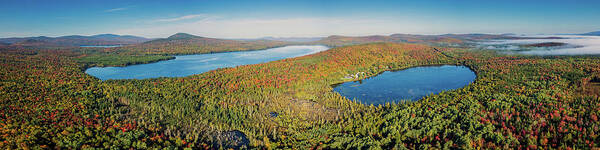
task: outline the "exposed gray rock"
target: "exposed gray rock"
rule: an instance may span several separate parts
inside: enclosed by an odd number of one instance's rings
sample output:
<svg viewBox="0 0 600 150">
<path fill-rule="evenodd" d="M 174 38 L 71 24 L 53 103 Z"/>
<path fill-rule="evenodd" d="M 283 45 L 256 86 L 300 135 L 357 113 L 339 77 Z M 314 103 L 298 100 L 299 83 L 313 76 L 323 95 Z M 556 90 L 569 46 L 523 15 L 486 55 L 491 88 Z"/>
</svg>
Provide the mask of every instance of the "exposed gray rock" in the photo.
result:
<svg viewBox="0 0 600 150">
<path fill-rule="evenodd" d="M 250 140 L 249 142 L 249 140 L 243 132 L 236 130 L 232 130 L 234 131 L 229 131 L 217 133 L 216 137 L 215 135 L 215 140 L 213 144 L 213 147 L 217 148 L 230 149 L 244 149 L 249 147 Z"/>
</svg>

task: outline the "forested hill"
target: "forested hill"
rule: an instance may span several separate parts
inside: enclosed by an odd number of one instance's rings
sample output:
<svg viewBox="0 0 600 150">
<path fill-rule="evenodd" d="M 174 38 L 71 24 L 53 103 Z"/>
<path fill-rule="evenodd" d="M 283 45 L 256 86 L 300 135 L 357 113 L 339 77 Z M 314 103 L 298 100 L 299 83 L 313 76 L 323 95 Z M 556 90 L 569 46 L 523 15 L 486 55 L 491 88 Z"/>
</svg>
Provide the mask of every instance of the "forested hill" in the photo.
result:
<svg viewBox="0 0 600 150">
<path fill-rule="evenodd" d="M 34 37 L 12 38 L 0 38 L 0 43 L 6 43 L 12 46 L 19 47 L 76 47 L 84 45 L 121 45 L 141 43 L 150 40 L 146 38 L 128 35 L 101 34 L 97 35 L 89 36 L 74 35 L 57 37 L 48 37 L 44 36 Z"/>
<path fill-rule="evenodd" d="M 378 35 L 370 36 L 361 36 L 357 37 L 345 36 L 341 36 L 335 35 L 327 37 L 316 42 L 314 42 L 331 46 L 338 46 L 351 45 L 368 43 L 377 42 L 394 42 L 398 43 L 402 42 L 417 43 L 462 43 L 462 41 L 457 39 L 437 36 L 418 35 L 400 34 L 396 34 L 389 36 Z"/>
<path fill-rule="evenodd" d="M 212 38 L 202 37 L 184 33 L 178 33 L 166 38 L 158 39 L 134 45 L 131 45 L 120 48 L 130 53 L 159 54 L 190 54 L 201 53 L 220 52 L 235 51 L 252 50 L 263 49 L 282 46 L 290 44 L 290 42 L 275 41 L 269 40 L 232 40 Z"/>
<path fill-rule="evenodd" d="M 193 35 L 185 33 L 178 33 L 166 38 L 154 39 L 154 40 L 136 36 L 126 35 L 102 34 L 90 36 L 70 35 L 72 36 L 50 37 L 43 36 L 35 37 L 13 38 L 0 38 L 0 47 L 27 48 L 34 48 L 38 49 L 51 48 L 67 48 L 78 47 L 84 45 L 126 45 L 122 47 L 109 49 L 105 52 L 115 52 L 132 55 L 149 54 L 160 54 L 164 55 L 177 54 L 190 54 L 234 51 L 255 50 L 290 45 L 299 45 L 303 44 L 312 45 L 344 46 L 377 42 L 410 43 L 415 43 L 442 46 L 459 46 L 466 43 L 484 40 L 513 39 L 532 39 L 541 37 L 520 37 L 508 35 L 482 34 L 454 34 L 432 35 L 399 34 L 385 35 L 357 36 L 346 36 L 334 35 L 323 38 L 316 38 L 297 40 L 288 40 L 293 38 L 270 38 L 248 39 L 239 40 L 212 38 Z M 545 38 L 557 38 L 555 37 L 542 37 Z"/>
<path fill-rule="evenodd" d="M 432 35 L 399 34 L 393 34 L 389 36 L 382 35 L 364 36 L 343 36 L 335 35 L 324 38 L 318 41 L 312 43 L 318 44 L 322 44 L 330 46 L 340 46 L 362 44 L 366 43 L 379 42 L 409 43 L 416 43 L 434 45 L 442 45 L 446 46 L 451 45 L 458 45 L 470 42 L 474 42 L 484 40 L 514 39 L 539 39 L 558 38 L 556 37 L 519 37 L 507 35 L 483 34 L 454 34 Z"/>
<path fill-rule="evenodd" d="M 589 35 L 600 36 L 600 31 L 596 31 L 594 32 L 590 32 L 582 34 L 583 35 Z"/>
</svg>

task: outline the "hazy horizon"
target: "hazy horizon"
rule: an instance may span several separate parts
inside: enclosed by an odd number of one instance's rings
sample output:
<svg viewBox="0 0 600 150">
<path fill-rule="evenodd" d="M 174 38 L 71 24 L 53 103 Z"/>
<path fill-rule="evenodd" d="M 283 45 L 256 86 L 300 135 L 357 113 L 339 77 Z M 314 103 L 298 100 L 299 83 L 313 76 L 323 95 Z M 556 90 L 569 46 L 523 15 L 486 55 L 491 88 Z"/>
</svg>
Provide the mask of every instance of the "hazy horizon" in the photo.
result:
<svg viewBox="0 0 600 150">
<path fill-rule="evenodd" d="M 494 34 L 512 33 L 519 34 L 567 34 L 591 32 L 600 30 L 600 20 L 596 18 L 600 11 L 594 7 L 599 5 L 600 1 L 580 1 L 574 2 L 554 1 L 479 1 L 471 0 L 454 2 L 444 1 L 370 1 L 366 2 L 356 1 L 304 1 L 300 2 L 264 1 L 179 1 L 164 3 L 157 1 L 145 1 L 141 3 L 134 1 L 77 1 L 61 0 L 57 1 L 7 0 L 0 8 L 0 15 L 6 21 L 0 22 L 0 37 L 5 38 L 13 37 L 86 35 L 107 34 L 130 35 L 152 38 L 162 38 L 181 32 L 205 37 L 235 39 L 271 37 L 323 37 L 334 35 L 353 36 L 403 34 L 423 34 L 427 35 L 475 33 Z"/>
<path fill-rule="evenodd" d="M 200 35 L 189 33 L 182 32 L 178 32 L 162 37 L 148 37 L 137 35 L 124 34 L 108 33 L 101 33 L 84 35 L 80 34 L 60 35 L 56 36 L 36 35 L 31 36 L 7 37 L 0 37 L 1 38 L 17 38 L 40 37 L 48 37 L 53 38 L 69 36 L 93 36 L 105 34 L 109 34 L 121 36 L 135 36 L 150 39 L 168 38 L 169 36 L 180 33 L 190 34 L 191 35 L 209 38 L 218 38 L 220 37 L 211 37 Z M 376 34 L 354 35 L 342 35 L 338 34 L 323 36 L 271 36 L 267 35 L 259 37 L 245 38 L 220 38 L 222 39 L 236 39 L 240 40 L 249 39 L 276 38 L 325 38 L 329 36 L 349 36 L 353 37 L 364 36 L 389 36 L 395 34 L 409 34 L 411 33 L 391 33 L 389 34 Z M 494 35 L 507 34 L 512 34 L 532 36 L 537 35 L 547 35 L 570 34 L 583 34 L 581 33 L 539 33 L 533 34 L 511 33 L 470 33 L 466 32 L 468 33 L 452 33 L 432 34 L 410 34 L 412 35 L 434 35 L 457 34 L 490 34 Z"/>
</svg>

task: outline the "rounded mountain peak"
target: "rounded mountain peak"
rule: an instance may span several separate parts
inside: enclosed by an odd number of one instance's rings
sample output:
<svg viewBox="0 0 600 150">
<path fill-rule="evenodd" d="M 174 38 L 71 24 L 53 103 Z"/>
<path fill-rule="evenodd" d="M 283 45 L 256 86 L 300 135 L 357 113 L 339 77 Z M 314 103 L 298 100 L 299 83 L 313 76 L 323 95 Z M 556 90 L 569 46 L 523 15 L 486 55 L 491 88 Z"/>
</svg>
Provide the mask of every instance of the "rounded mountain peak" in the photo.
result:
<svg viewBox="0 0 600 150">
<path fill-rule="evenodd" d="M 169 36 L 168 39 L 180 39 L 195 38 L 201 38 L 201 37 L 185 33 L 176 33 L 176 34 Z"/>
</svg>

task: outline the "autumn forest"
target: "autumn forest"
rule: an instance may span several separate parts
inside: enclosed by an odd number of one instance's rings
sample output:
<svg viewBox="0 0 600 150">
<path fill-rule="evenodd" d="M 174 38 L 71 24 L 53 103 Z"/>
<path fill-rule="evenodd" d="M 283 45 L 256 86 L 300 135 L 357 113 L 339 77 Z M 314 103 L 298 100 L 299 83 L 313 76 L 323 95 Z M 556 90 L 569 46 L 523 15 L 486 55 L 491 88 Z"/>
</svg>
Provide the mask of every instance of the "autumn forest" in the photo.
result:
<svg viewBox="0 0 600 150">
<path fill-rule="evenodd" d="M 563 17 L 560 23 L 539 18 L 557 15 L 527 2 L 518 5 L 490 4 L 455 2 L 460 4 L 413 2 L 311 2 L 192 2 L 178 1 L 171 4 L 148 2 L 136 5 L 114 2 L 119 8 L 103 2 L 78 2 L 82 8 L 61 1 L 56 4 L 11 1 L 0 7 L 0 14 L 12 14 L 4 11 L 18 12 L 0 25 L 0 77 L 0 149 L 419 149 L 600 149 L 600 36 L 599 32 L 571 33 L 591 29 L 579 24 L 588 13 L 599 12 L 581 4 L 543 4 L 545 8 L 556 8 L 558 12 L 578 13 L 576 17 Z M 447 69 L 441 71 L 457 71 L 452 68 L 463 68 L 457 73 L 422 73 L 430 69 Z M 182 76 L 177 70 L 189 71 Z M 156 72 L 157 76 L 142 76 Z M 122 35 L 92 33 L 117 33 Z M 98 73 L 109 77 L 101 78 Z"/>
</svg>

